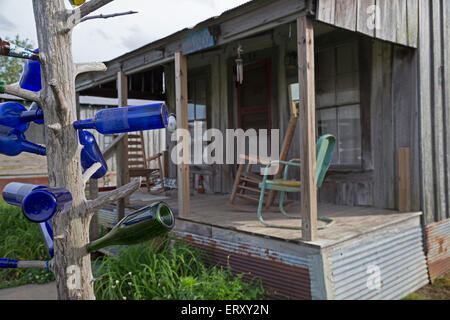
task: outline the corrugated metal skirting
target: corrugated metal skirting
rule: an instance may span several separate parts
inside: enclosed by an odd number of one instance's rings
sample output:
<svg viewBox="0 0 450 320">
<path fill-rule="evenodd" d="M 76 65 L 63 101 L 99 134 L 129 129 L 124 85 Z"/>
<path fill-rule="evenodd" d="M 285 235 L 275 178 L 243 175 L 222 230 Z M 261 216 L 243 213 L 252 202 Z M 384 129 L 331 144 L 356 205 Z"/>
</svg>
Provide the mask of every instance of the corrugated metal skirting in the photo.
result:
<svg viewBox="0 0 450 320">
<path fill-rule="evenodd" d="M 334 298 L 340 300 L 387 300 L 400 299 L 417 290 L 428 283 L 428 276 L 423 243 L 422 228 L 416 227 L 401 232 L 393 236 L 385 237 L 353 247 L 334 252 L 329 255 L 332 271 L 332 284 L 334 288 Z M 379 274 L 379 281 L 376 279 Z"/>
<path fill-rule="evenodd" d="M 268 298 L 286 300 L 290 299 L 301 300 L 311 300 L 311 286 L 308 262 L 307 258 L 290 255 L 277 252 L 267 249 L 258 248 L 216 239 L 209 238 L 184 232 L 177 232 L 178 235 L 186 241 L 202 249 L 205 254 L 206 262 L 223 266 L 230 266 L 234 273 L 248 273 L 242 278 L 247 281 L 256 276 L 262 279 L 264 288 L 267 294 Z"/>
<path fill-rule="evenodd" d="M 426 228 L 427 240 L 427 258 L 430 276 L 433 279 L 442 275 L 450 271 L 450 255 L 449 251 L 450 237 L 450 218 L 441 222 L 431 225 Z"/>
</svg>

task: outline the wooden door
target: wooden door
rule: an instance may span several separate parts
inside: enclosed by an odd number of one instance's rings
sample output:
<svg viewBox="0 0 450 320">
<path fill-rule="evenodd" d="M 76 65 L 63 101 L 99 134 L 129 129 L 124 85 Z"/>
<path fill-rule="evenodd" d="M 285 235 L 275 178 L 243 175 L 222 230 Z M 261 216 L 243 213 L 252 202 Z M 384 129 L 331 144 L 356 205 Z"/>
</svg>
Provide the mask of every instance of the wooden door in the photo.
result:
<svg viewBox="0 0 450 320">
<path fill-rule="evenodd" d="M 238 85 L 238 127 L 245 130 L 250 129 L 271 129 L 272 121 L 272 106 L 271 63 L 270 59 L 266 59 L 261 61 L 244 66 L 244 80 L 242 85 Z"/>
</svg>

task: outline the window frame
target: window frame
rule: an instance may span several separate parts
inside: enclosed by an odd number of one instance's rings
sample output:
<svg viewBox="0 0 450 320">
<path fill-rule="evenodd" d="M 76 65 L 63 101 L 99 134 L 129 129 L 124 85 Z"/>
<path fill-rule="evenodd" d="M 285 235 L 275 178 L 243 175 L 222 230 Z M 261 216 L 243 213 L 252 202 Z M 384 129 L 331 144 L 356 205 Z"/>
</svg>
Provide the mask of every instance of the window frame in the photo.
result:
<svg viewBox="0 0 450 320">
<path fill-rule="evenodd" d="M 339 135 L 339 113 L 338 115 L 339 108 L 349 107 L 358 105 L 359 111 L 360 133 L 361 137 L 360 142 L 361 146 L 360 147 L 359 163 L 349 164 L 343 164 L 339 163 L 330 165 L 330 171 L 335 171 L 339 172 L 344 171 L 362 171 L 364 168 L 364 149 L 363 145 L 364 129 L 361 124 L 362 118 L 361 84 L 360 81 L 361 74 L 360 59 L 360 48 L 358 40 L 349 41 L 336 43 L 318 48 L 316 46 L 315 55 L 316 57 L 321 52 L 329 50 L 334 50 L 334 89 L 335 96 L 334 99 L 334 105 L 319 107 L 316 102 L 316 122 L 316 136 L 319 137 L 319 118 L 318 114 L 321 110 L 334 109 L 336 110 L 336 128 Z M 358 91 L 358 97 L 357 101 L 354 101 L 342 103 L 337 103 L 337 97 L 338 93 L 337 89 L 338 75 L 336 68 L 337 68 L 338 61 L 337 49 L 345 46 L 355 46 L 355 54 L 358 59 L 356 63 L 356 67 L 357 71 L 347 72 L 349 73 L 357 73 Z M 294 101 L 291 96 L 291 84 L 298 84 L 298 74 L 288 77 L 287 82 L 287 86 L 289 102 L 290 104 Z M 316 101 L 318 100 L 317 95 L 317 81 L 321 79 L 316 75 Z"/>
</svg>

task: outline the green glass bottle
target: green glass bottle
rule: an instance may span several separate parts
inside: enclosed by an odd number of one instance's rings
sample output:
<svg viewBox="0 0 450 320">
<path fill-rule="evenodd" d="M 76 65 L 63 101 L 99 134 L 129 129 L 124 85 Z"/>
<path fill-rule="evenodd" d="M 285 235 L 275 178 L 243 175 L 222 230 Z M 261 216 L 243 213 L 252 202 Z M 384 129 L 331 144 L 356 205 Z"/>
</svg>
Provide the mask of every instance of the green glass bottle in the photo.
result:
<svg viewBox="0 0 450 320">
<path fill-rule="evenodd" d="M 129 245 L 138 244 L 169 232 L 174 228 L 175 220 L 172 211 L 165 202 L 158 202 L 132 213 L 116 224 L 110 232 L 103 237 L 88 244 L 86 249 L 88 253 L 113 245 Z"/>
</svg>

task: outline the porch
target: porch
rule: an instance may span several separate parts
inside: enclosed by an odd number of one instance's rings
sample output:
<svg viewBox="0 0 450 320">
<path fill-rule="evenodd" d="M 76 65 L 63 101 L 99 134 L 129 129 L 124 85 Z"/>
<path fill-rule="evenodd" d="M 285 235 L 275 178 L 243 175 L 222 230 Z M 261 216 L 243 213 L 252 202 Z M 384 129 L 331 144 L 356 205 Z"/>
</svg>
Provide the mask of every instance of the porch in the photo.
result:
<svg viewBox="0 0 450 320">
<path fill-rule="evenodd" d="M 210 236 L 207 226 L 215 227 L 255 236 L 265 239 L 269 238 L 298 244 L 305 243 L 322 248 L 329 247 L 347 241 L 391 225 L 399 223 L 412 218 L 421 216 L 421 212 L 401 212 L 370 207 L 341 206 L 333 204 L 318 203 L 318 216 L 334 219 L 334 223 L 327 228 L 318 230 L 317 239 L 311 242 L 302 241 L 302 230 L 298 230 L 264 227 L 257 218 L 256 209 L 254 205 L 243 206 L 246 210 L 239 211 L 229 205 L 230 194 L 199 194 L 191 195 L 191 209 L 189 217 L 179 217 L 178 212 L 178 203 L 176 191 L 169 191 L 161 195 L 152 195 L 139 191 L 131 196 L 130 203 L 126 209 L 125 215 L 137 209 L 156 201 L 165 201 L 173 210 L 177 221 L 176 230 L 180 230 L 187 224 L 198 224 L 205 227 L 198 229 L 199 235 Z M 276 207 L 272 209 L 263 211 L 264 219 L 268 222 L 283 226 L 290 226 L 301 227 L 301 220 L 286 219 Z M 99 212 L 99 223 L 106 227 L 112 227 L 117 221 L 116 206 L 110 205 Z M 286 212 L 294 214 L 300 212 L 300 203 L 296 202 L 287 207 Z M 318 220 L 318 227 L 325 227 L 326 223 Z"/>
<path fill-rule="evenodd" d="M 256 211 L 237 211 L 228 205 L 230 195 L 218 194 L 192 194 L 190 216 L 181 218 L 178 214 L 178 203 L 176 191 L 170 191 L 165 194 L 154 196 L 139 191 L 131 196 L 130 203 L 125 210 L 125 214 L 155 201 L 165 201 L 172 207 L 176 216 L 175 234 L 196 247 L 201 248 L 207 262 L 224 266 L 231 266 L 233 272 L 245 274 L 244 279 L 250 279 L 256 276 L 261 278 L 270 298 L 279 299 L 398 299 L 420 288 L 428 282 L 428 277 L 422 239 L 421 212 L 410 212 L 404 213 L 367 207 L 353 207 L 319 203 L 318 210 L 319 216 L 331 218 L 336 222 L 328 228 L 317 231 L 317 239 L 311 242 L 303 241 L 301 231 L 264 227 L 257 218 Z M 279 211 L 264 211 L 264 218 L 270 222 L 288 226 L 301 226 L 301 222 L 285 219 Z M 117 220 L 116 207 L 110 206 L 99 211 L 99 222 L 105 226 L 111 226 Z M 299 203 L 294 203 L 288 208 L 289 213 L 299 212 Z M 379 276 L 374 288 L 370 286 L 369 280 L 374 277 Z"/>
</svg>

